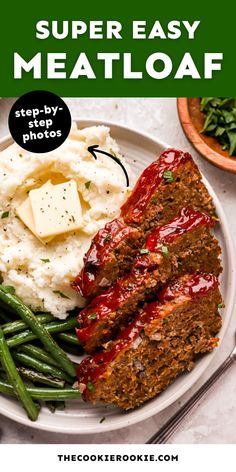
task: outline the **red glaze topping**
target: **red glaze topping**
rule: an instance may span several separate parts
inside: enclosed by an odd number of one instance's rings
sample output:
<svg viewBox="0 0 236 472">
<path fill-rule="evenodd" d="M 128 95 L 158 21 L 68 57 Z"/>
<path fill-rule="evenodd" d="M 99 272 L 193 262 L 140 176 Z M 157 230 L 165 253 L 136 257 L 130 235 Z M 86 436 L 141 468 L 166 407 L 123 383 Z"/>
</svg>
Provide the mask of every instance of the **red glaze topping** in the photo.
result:
<svg viewBox="0 0 236 472">
<path fill-rule="evenodd" d="M 114 219 L 113 221 L 109 222 L 100 230 L 98 232 L 93 239 L 90 247 L 84 257 L 84 265 L 81 271 L 72 284 L 73 288 L 79 291 L 84 297 L 89 297 L 96 283 L 97 275 L 98 271 L 103 267 L 109 258 L 113 249 L 117 247 L 120 242 L 136 231 L 135 229 L 126 225 L 118 219 Z"/>
<path fill-rule="evenodd" d="M 82 310 L 77 318 L 81 328 L 77 330 L 77 336 L 82 344 L 86 342 L 96 328 L 97 323 L 101 320 L 117 310 L 121 304 L 130 298 L 135 290 L 139 290 L 140 285 L 144 285 L 150 271 L 154 271 L 157 266 L 157 262 L 153 261 L 150 254 L 144 254 L 136 258 L 131 273 L 125 276 L 120 279 L 102 294 L 93 299 L 89 306 Z M 153 252 L 161 252 L 163 243 L 167 244 L 172 242 L 177 238 L 188 231 L 193 230 L 202 225 L 214 226 L 214 220 L 209 216 L 203 213 L 198 212 L 188 208 L 183 208 L 177 217 L 167 224 L 156 228 L 148 237 L 146 243 L 146 248 Z"/>
<path fill-rule="evenodd" d="M 168 285 L 159 292 L 159 302 L 154 302 L 147 304 L 144 310 L 142 310 L 132 323 L 121 332 L 121 337 L 113 346 L 110 351 L 97 352 L 94 356 L 90 356 L 84 359 L 79 366 L 77 372 L 78 381 L 84 388 L 83 394 L 85 399 L 90 389 L 86 387 L 89 381 L 93 384 L 96 380 L 106 369 L 110 362 L 112 362 L 118 354 L 129 346 L 140 334 L 147 324 L 160 316 L 161 310 L 164 304 L 182 295 L 186 296 L 193 299 L 199 296 L 206 296 L 213 290 L 218 287 L 218 278 L 211 274 L 193 274 L 175 280 L 173 283 Z"/>
<path fill-rule="evenodd" d="M 189 231 L 196 229 L 197 227 L 206 225 L 212 227 L 216 224 L 211 217 L 204 213 L 197 212 L 190 208 L 182 208 L 177 217 L 176 217 L 171 221 L 164 225 L 154 229 L 147 238 L 145 246 L 148 249 L 153 252 L 156 252 L 161 249 L 162 244 L 170 244 L 177 238 L 183 234 Z"/>
<path fill-rule="evenodd" d="M 139 335 L 147 323 L 159 315 L 159 310 L 160 304 L 157 302 L 153 302 L 149 310 L 143 310 L 129 326 L 122 331 L 122 338 L 114 345 L 110 351 L 97 352 L 95 355 L 86 357 L 80 364 L 77 370 L 77 376 L 79 384 L 82 387 L 84 399 L 86 399 L 87 393 L 89 393 L 89 388 L 87 388 L 88 382 L 90 381 L 92 385 L 100 375 L 104 372 L 108 365 L 118 354 L 129 346 Z"/>
<path fill-rule="evenodd" d="M 168 149 L 162 153 L 159 159 L 154 162 L 148 167 L 144 171 L 138 180 L 130 196 L 121 208 L 121 213 L 126 223 L 139 222 L 142 218 L 146 207 L 153 195 L 157 187 L 164 180 L 164 172 L 168 170 L 172 172 L 176 171 L 179 166 L 192 159 L 191 155 L 175 149 Z"/>
<path fill-rule="evenodd" d="M 115 284 L 104 292 L 93 299 L 89 306 L 80 312 L 77 318 L 81 328 L 76 329 L 77 336 L 82 344 L 88 340 L 96 326 L 97 323 L 110 314 L 116 311 L 122 303 L 131 298 L 132 293 L 142 285 L 146 276 L 146 271 L 137 271 L 123 277 L 123 278 L 117 280 Z"/>
<path fill-rule="evenodd" d="M 190 275 L 187 279 L 177 279 L 159 291 L 158 296 L 159 301 L 163 304 L 174 299 L 180 295 L 184 295 L 189 296 L 193 299 L 199 296 L 204 296 L 208 295 L 210 291 L 215 289 L 219 286 L 219 282 L 216 276 L 212 274 L 194 274 Z"/>
</svg>

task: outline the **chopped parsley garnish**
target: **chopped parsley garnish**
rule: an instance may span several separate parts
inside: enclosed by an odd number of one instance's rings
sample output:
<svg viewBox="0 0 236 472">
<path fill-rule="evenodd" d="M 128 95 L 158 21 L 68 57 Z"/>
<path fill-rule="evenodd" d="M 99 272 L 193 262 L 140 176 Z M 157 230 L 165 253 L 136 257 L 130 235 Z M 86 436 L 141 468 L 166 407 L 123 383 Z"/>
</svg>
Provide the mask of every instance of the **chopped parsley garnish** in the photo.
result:
<svg viewBox="0 0 236 472">
<path fill-rule="evenodd" d="M 99 422 L 100 424 L 104 422 L 106 419 L 106 417 L 102 417 Z"/>
<path fill-rule="evenodd" d="M 139 253 L 140 251 L 140 254 L 148 254 L 149 252 L 149 250 L 145 248 L 141 248 L 143 249 L 140 249 Z"/>
<path fill-rule="evenodd" d="M 47 259 L 41 258 L 40 260 L 45 263 L 49 263 L 50 261 L 50 259 L 45 258 Z"/>
<path fill-rule="evenodd" d="M 9 216 L 9 211 L 6 211 L 2 213 L 1 218 L 1 219 L 6 218 Z"/>
<path fill-rule="evenodd" d="M 89 189 L 91 182 L 92 181 L 87 181 L 85 184 L 86 189 Z"/>
<path fill-rule="evenodd" d="M 88 317 L 88 319 L 93 320 L 97 319 L 97 314 L 95 313 L 91 313 Z"/>
<path fill-rule="evenodd" d="M 163 176 L 166 182 L 168 183 L 172 183 L 174 181 L 173 172 L 170 170 L 166 170 L 165 172 L 164 170 Z"/>
<path fill-rule="evenodd" d="M 109 232 L 105 238 L 104 237 L 104 242 L 106 242 L 110 241 L 112 236 L 111 235 Z"/>
<path fill-rule="evenodd" d="M 219 305 L 218 303 L 218 308 L 220 309 L 225 307 L 225 304 L 223 299 L 222 301 Z"/>
<path fill-rule="evenodd" d="M 116 157 L 119 161 L 120 159 L 113 150 L 114 149 L 110 148 L 109 153 L 110 154 L 114 157 Z"/>
<path fill-rule="evenodd" d="M 158 198 L 156 197 L 155 196 L 152 200 L 152 204 L 157 204 L 158 202 Z"/>
<path fill-rule="evenodd" d="M 57 294 L 62 298 L 67 299 L 71 299 L 69 297 L 59 290 L 54 290 L 53 293 Z"/>
<path fill-rule="evenodd" d="M 164 245 L 162 245 L 161 250 L 162 250 L 162 254 L 166 257 L 168 256 L 168 247 Z"/>
<path fill-rule="evenodd" d="M 87 384 L 87 389 L 90 391 L 94 391 L 95 389 L 95 388 L 91 381 L 88 381 Z"/>
</svg>

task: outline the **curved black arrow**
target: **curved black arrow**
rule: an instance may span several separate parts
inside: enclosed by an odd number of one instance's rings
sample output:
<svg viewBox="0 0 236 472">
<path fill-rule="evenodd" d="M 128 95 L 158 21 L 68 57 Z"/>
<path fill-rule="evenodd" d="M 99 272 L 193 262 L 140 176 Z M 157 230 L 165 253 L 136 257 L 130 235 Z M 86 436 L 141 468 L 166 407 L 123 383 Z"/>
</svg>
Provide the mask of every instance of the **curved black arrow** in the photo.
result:
<svg viewBox="0 0 236 472">
<path fill-rule="evenodd" d="M 105 155 L 109 157 L 115 161 L 122 169 L 124 173 L 125 174 L 127 187 L 129 187 L 129 177 L 127 172 L 124 166 L 120 160 L 116 156 L 109 154 L 109 153 L 102 150 L 98 149 L 99 146 L 97 145 L 93 145 L 88 147 L 88 151 L 91 153 L 95 160 L 97 160 L 97 158 L 96 153 L 100 153 Z"/>
</svg>

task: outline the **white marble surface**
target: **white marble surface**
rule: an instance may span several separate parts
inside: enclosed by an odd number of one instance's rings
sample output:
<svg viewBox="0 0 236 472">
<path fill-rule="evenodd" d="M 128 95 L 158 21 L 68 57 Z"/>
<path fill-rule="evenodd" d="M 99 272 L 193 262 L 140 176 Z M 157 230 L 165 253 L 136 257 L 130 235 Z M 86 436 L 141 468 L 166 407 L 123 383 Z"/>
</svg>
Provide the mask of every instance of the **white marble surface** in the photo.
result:
<svg viewBox="0 0 236 472">
<path fill-rule="evenodd" d="M 178 119 L 175 99 L 72 99 L 66 100 L 74 117 L 114 120 L 120 124 L 129 125 L 139 130 L 148 132 L 174 146 L 192 152 L 199 166 L 214 188 L 224 207 L 234 239 L 236 235 L 236 204 L 236 175 L 229 174 L 219 170 L 206 162 L 194 151 L 182 132 Z M 86 436 L 76 435 L 53 434 L 22 426 L 0 415 L 0 442 L 5 443 L 138 443 L 144 443 L 209 376 L 213 371 L 227 355 L 233 346 L 235 326 L 234 316 L 224 341 L 216 355 L 213 362 L 199 381 L 194 387 L 177 402 L 161 413 L 139 424 L 113 432 Z M 201 403 L 192 415 L 172 438 L 172 443 L 236 443 L 236 364 L 220 381 L 215 389 Z M 8 132 L 7 123 L 9 109 L 14 101 L 13 99 L 3 99 L 0 103 L 0 138 Z"/>
</svg>

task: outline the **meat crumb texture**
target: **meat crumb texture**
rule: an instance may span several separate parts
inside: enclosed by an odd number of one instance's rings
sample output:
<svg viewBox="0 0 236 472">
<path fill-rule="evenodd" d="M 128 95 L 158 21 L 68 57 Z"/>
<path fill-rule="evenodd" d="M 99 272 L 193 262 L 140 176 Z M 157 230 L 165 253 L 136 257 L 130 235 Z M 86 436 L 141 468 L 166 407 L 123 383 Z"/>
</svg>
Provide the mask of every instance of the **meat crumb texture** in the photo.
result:
<svg viewBox="0 0 236 472">
<path fill-rule="evenodd" d="M 190 371 L 193 367 L 193 361 L 201 354 L 211 351 L 216 346 L 218 341 L 217 334 L 221 326 L 221 318 L 218 312 L 218 305 L 221 301 L 217 278 L 210 274 L 186 275 L 181 279 L 175 281 L 173 286 L 168 285 L 160 295 L 160 301 L 156 301 L 149 304 L 137 314 L 135 320 L 124 330 L 119 338 L 111 343 L 107 349 L 85 359 L 78 368 L 78 378 L 79 384 L 85 385 L 84 398 L 94 403 L 101 401 L 114 404 L 126 410 L 139 406 L 162 391 L 183 371 Z M 92 384 L 93 388 L 88 389 L 88 381 Z M 139 338 L 139 343 L 135 343 Z"/>
<path fill-rule="evenodd" d="M 168 149 L 142 173 L 131 194 L 121 208 L 120 215 L 97 233 L 85 255 L 83 268 L 73 282 L 72 287 L 88 299 L 88 305 L 78 313 L 79 326 L 76 330 L 79 341 L 89 355 L 78 366 L 78 385 L 85 401 L 113 404 L 125 410 L 134 408 L 153 398 L 169 386 L 179 374 L 192 369 L 196 360 L 205 353 L 212 351 L 217 345 L 222 321 L 218 309 L 222 302 L 219 286 L 219 277 L 222 271 L 220 246 L 213 232 L 218 222 L 212 199 L 190 154 L 174 149 Z"/>
</svg>

